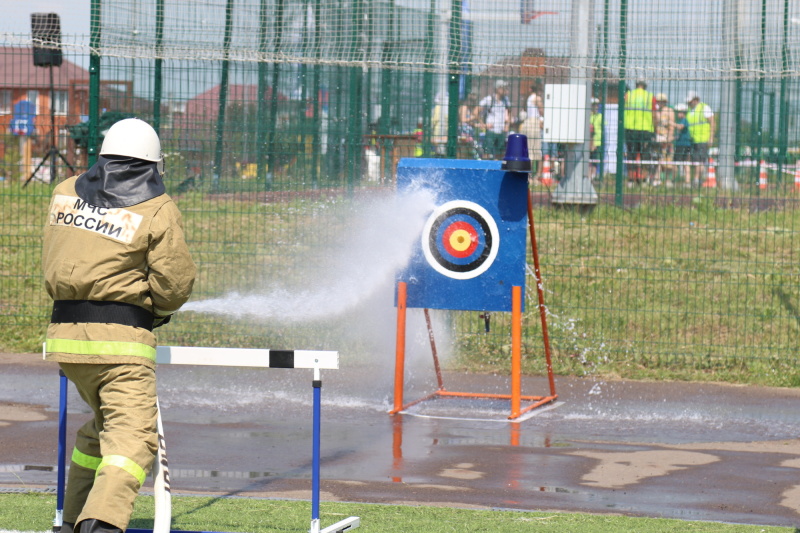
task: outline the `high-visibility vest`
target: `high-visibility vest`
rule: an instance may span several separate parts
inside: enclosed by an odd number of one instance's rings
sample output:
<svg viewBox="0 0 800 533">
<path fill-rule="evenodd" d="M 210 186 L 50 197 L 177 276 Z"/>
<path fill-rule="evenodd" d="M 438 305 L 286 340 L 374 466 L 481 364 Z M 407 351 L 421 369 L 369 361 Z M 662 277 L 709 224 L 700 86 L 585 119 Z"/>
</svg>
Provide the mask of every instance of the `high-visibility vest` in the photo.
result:
<svg viewBox="0 0 800 533">
<path fill-rule="evenodd" d="M 603 118 L 602 114 L 598 112 L 599 113 L 593 113 L 590 117 L 590 122 L 592 126 L 593 130 L 593 142 L 596 147 L 600 146 L 602 142 L 602 136 Z"/>
<path fill-rule="evenodd" d="M 653 94 L 640 87 L 628 93 L 625 103 L 624 124 L 624 129 L 654 132 L 653 118 L 652 114 L 653 100 Z"/>
<path fill-rule="evenodd" d="M 420 128 L 416 128 L 413 133 L 416 138 L 416 143 L 414 153 L 414 157 L 422 157 L 423 153 L 423 148 L 422 144 L 423 138 L 423 130 Z"/>
<path fill-rule="evenodd" d="M 695 143 L 709 143 L 711 136 L 711 126 L 705 115 L 705 110 L 706 104 L 700 102 L 693 109 L 689 111 L 686 117 L 689 124 L 689 129 L 692 140 Z"/>
</svg>

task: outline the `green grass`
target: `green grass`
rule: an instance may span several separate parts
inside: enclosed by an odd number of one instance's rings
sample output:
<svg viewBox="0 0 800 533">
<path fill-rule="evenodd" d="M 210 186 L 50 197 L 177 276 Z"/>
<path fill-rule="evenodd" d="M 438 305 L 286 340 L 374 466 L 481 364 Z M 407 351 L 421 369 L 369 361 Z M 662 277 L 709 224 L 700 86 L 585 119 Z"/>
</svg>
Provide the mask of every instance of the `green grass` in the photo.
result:
<svg viewBox="0 0 800 533">
<path fill-rule="evenodd" d="M 691 197 L 675 200 L 661 191 L 644 194 L 638 207 L 621 209 L 604 203 L 587 215 L 569 210 L 536 208 L 535 219 L 554 369 L 557 374 L 618 376 L 623 378 L 715 381 L 789 387 L 800 386 L 797 341 L 800 336 L 800 262 L 796 253 L 800 230 L 800 211 L 789 204 L 763 209 L 751 209 L 744 191 L 725 206 L 714 191 L 693 192 Z M 303 194 L 285 196 L 280 202 L 260 202 L 252 193 L 213 195 L 195 191 L 176 196 L 199 273 L 193 298 L 202 299 L 236 291 L 244 293 L 278 279 L 287 284 L 325 270 L 327 256 L 342 242 L 356 205 L 344 195 L 323 200 Z M 27 189 L 7 181 L 0 189 L 0 351 L 39 351 L 50 303 L 42 287 L 40 257 L 41 232 L 50 191 L 49 185 L 33 184 Z M 360 321 L 356 313 L 314 323 L 286 324 L 227 320 L 207 315 L 183 313 L 158 335 L 163 344 L 254 347 L 290 345 L 337 350 L 355 356 L 365 356 L 375 349 L 351 334 Z M 451 312 L 450 320 L 457 357 L 450 359 L 451 368 L 475 372 L 505 372 L 510 363 L 509 313 L 493 313 L 488 335 L 478 312 Z M 523 322 L 523 372 L 541 375 L 545 370 L 536 285 L 528 274 Z M 784 199 L 789 193 L 769 190 L 769 199 Z"/>
<path fill-rule="evenodd" d="M 535 531 L 539 533 L 591 532 L 596 533 L 687 533 L 775 533 L 797 531 L 793 528 L 725 524 L 721 523 L 574 513 L 494 511 L 459 509 L 423 506 L 409 506 L 322 502 L 321 508 L 321 526 L 325 527 L 350 516 L 358 516 L 361 520 L 359 531 L 389 533 L 437 533 L 466 532 L 517 533 L 521 531 Z M 310 503 L 298 501 L 182 496 L 172 498 L 173 529 L 258 533 L 273 533 L 307 531 L 310 523 Z M 55 508 L 55 496 L 37 493 L 0 495 L 0 529 L 28 531 L 44 531 L 50 529 Z M 137 501 L 129 528 L 152 528 L 153 504 L 152 497 L 141 496 Z"/>
</svg>

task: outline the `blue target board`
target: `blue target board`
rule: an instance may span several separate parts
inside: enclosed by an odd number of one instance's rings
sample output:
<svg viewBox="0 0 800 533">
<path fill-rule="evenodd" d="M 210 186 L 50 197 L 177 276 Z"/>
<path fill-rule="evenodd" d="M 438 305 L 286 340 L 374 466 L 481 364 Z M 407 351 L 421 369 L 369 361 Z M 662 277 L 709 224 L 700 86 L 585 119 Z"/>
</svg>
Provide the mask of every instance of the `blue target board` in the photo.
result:
<svg viewBox="0 0 800 533">
<path fill-rule="evenodd" d="M 501 169 L 502 161 L 484 161 L 410 158 L 400 160 L 397 172 L 398 193 L 426 187 L 437 192 L 437 205 L 427 218 L 419 241 L 405 270 L 399 274 L 398 280 L 407 284 L 407 307 L 440 309 L 491 311 L 511 311 L 512 286 L 525 287 L 527 231 L 527 173 L 508 172 Z"/>
</svg>

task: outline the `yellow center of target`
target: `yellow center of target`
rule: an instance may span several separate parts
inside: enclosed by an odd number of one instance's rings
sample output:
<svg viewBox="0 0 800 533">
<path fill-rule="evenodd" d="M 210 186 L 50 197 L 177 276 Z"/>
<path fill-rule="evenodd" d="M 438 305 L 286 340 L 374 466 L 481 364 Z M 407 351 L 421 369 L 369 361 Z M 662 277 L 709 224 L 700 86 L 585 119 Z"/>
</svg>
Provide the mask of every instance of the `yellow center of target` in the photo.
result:
<svg viewBox="0 0 800 533">
<path fill-rule="evenodd" d="M 462 229 L 457 229 L 451 234 L 449 239 L 449 243 L 453 250 L 460 252 L 467 250 L 471 244 L 471 237 L 470 233 Z"/>
</svg>

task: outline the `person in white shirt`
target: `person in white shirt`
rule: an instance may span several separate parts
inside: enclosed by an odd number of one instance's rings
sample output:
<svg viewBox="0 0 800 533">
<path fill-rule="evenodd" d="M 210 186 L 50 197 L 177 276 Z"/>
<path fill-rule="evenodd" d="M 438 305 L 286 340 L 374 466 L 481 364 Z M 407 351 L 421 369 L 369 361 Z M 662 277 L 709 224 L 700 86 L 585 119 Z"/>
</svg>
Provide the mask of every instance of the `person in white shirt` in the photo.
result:
<svg viewBox="0 0 800 533">
<path fill-rule="evenodd" d="M 485 151 L 491 158 L 500 159 L 504 156 L 506 138 L 508 134 L 510 123 L 510 115 L 509 110 L 510 104 L 507 94 L 508 83 L 503 80 L 497 80 L 495 84 L 495 94 L 484 97 L 479 103 L 482 117 L 482 124 L 486 128 Z"/>
</svg>

